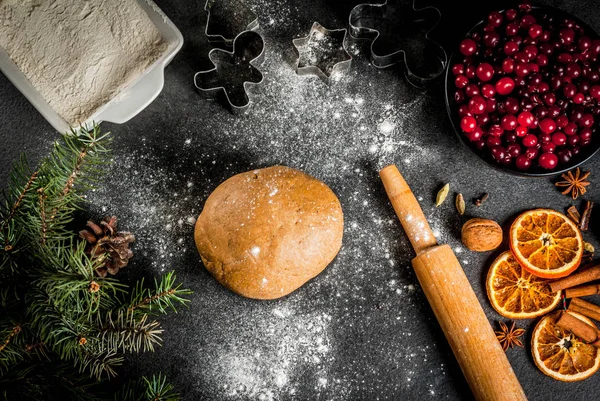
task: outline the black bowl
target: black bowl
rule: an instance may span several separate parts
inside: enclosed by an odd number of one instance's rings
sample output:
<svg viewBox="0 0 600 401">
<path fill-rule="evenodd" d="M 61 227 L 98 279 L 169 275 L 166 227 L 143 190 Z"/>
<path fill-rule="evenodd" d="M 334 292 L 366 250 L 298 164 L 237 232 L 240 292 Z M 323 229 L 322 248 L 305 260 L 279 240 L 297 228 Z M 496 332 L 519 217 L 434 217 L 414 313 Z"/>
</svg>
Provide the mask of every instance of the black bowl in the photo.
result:
<svg viewBox="0 0 600 401">
<path fill-rule="evenodd" d="M 533 166 L 528 170 L 524 171 L 517 169 L 515 165 L 506 166 L 495 161 L 489 153 L 477 149 L 472 142 L 469 141 L 460 130 L 460 118 L 458 114 L 458 106 L 453 97 L 456 88 L 454 84 L 454 77 L 451 71 L 452 66 L 463 56 L 454 51 L 450 57 L 446 72 L 445 81 L 445 99 L 447 111 L 452 125 L 456 135 L 460 141 L 489 166 L 499 171 L 507 172 L 518 176 L 527 177 L 539 177 L 556 175 L 572 169 L 586 162 L 600 150 L 600 123 L 596 123 L 596 131 L 592 137 L 592 141 L 588 146 L 581 148 L 579 154 L 572 158 L 570 162 L 566 164 L 559 164 L 558 168 L 553 170 L 547 170 L 537 166 Z M 588 36 L 593 39 L 600 39 L 600 36 L 588 25 L 576 17 L 568 13 L 556 8 L 547 6 L 533 7 L 532 14 L 536 16 L 543 14 L 547 14 L 555 18 L 563 19 L 567 18 L 573 20 L 583 28 Z M 485 22 L 480 20 L 467 34 L 469 34 L 479 29 Z M 595 116 L 597 120 L 600 116 Z"/>
</svg>

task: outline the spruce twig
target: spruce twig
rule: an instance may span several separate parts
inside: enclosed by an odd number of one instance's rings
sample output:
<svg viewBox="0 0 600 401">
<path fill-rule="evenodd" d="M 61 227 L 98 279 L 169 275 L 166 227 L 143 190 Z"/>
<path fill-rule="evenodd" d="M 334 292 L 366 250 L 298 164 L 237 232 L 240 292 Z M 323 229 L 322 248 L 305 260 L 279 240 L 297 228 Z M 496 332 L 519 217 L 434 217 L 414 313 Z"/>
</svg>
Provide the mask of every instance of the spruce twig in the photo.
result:
<svg viewBox="0 0 600 401">
<path fill-rule="evenodd" d="M 0 206 L 0 371 L 0 392 L 5 398 L 44 399 L 50 394 L 57 399 L 98 400 L 95 390 L 108 378 L 116 376 L 123 361 L 123 353 L 151 350 L 161 342 L 162 329 L 159 322 L 152 317 L 155 311 L 163 313 L 187 302 L 184 296 L 191 293 L 175 283 L 175 275 L 170 272 L 155 282 L 155 289 L 146 288 L 141 279 L 131 290 L 116 279 L 98 277 L 96 272 L 105 261 L 86 254 L 86 244 L 70 227 L 74 211 L 82 207 L 83 191 L 93 188 L 100 178 L 109 153 L 107 134 L 102 135 L 98 127 L 64 134 L 61 142 L 55 143 L 53 150 L 33 174 L 23 157 L 13 168 L 5 200 Z M 172 400 L 178 398 L 161 375 L 147 379 L 127 393 L 136 399 Z"/>
</svg>

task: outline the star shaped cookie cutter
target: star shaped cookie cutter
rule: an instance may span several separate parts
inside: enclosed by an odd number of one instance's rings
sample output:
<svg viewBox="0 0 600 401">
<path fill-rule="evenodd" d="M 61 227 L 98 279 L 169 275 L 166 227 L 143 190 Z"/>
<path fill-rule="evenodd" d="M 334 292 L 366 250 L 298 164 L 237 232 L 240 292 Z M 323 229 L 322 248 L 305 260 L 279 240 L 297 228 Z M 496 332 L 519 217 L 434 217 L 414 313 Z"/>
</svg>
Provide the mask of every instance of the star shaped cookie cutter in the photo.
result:
<svg viewBox="0 0 600 401">
<path fill-rule="evenodd" d="M 429 37 L 430 34 L 440 21 L 441 15 L 439 9 L 432 7 L 416 8 L 414 0 L 411 6 L 400 4 L 400 0 L 387 0 L 382 4 L 359 4 L 352 9 L 349 17 L 350 35 L 356 39 L 371 39 L 371 63 L 378 68 L 384 68 L 400 62 L 405 65 L 405 75 L 408 81 L 415 86 L 420 87 L 441 76 L 448 62 L 448 57 L 443 47 Z"/>
<path fill-rule="evenodd" d="M 325 28 L 317 22 L 314 22 L 307 37 L 293 39 L 294 51 L 298 59 L 296 63 L 296 71 L 298 75 L 316 75 L 329 85 L 342 73 L 350 68 L 352 59 L 351 55 L 347 52 L 345 47 L 346 29 L 336 29 L 330 30 Z"/>
<path fill-rule="evenodd" d="M 213 65 L 212 69 L 196 73 L 194 77 L 194 84 L 199 92 L 216 96 L 220 100 L 226 103 L 232 113 L 236 114 L 245 112 L 251 103 L 247 91 L 250 86 L 257 85 L 263 81 L 263 75 L 253 64 L 260 63 L 264 56 L 264 42 L 261 35 L 253 31 L 246 31 L 239 34 L 233 41 L 233 51 L 230 52 L 219 48 L 212 49 L 209 53 L 209 58 Z"/>
<path fill-rule="evenodd" d="M 249 7 L 239 0 L 207 0 L 204 8 L 207 13 L 207 19 L 205 33 L 209 42 L 214 43 L 222 42 L 231 48 L 234 39 L 242 32 L 257 29 L 259 25 L 257 16 Z"/>
</svg>

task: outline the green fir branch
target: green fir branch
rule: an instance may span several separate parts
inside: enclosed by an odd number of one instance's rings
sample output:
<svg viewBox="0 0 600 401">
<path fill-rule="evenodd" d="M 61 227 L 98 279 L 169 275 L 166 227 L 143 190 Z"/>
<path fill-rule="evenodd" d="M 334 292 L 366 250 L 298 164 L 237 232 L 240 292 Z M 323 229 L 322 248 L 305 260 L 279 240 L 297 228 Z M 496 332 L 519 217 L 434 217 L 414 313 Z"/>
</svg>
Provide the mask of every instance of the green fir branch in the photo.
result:
<svg viewBox="0 0 600 401">
<path fill-rule="evenodd" d="M 177 401 L 180 399 L 180 395 L 174 391 L 173 386 L 167 383 L 166 376 L 159 374 L 148 378 L 144 376 L 140 380 L 131 381 L 125 385 L 123 389 L 119 393 L 115 394 L 114 401 Z"/>
<path fill-rule="evenodd" d="M 109 311 L 105 316 L 103 321 L 99 322 L 99 331 L 101 343 L 101 347 L 105 349 L 125 352 L 154 351 L 154 346 L 162 344 L 160 336 L 163 332 L 158 321 L 148 319 L 148 314 L 136 315 L 133 313 L 122 309 L 115 312 Z"/>
<path fill-rule="evenodd" d="M 144 286 L 144 281 L 143 279 L 138 282 L 131 294 L 131 298 L 127 310 L 136 314 L 143 313 L 154 313 L 158 312 L 164 314 L 170 309 L 176 313 L 176 304 L 185 305 L 189 300 L 183 297 L 192 294 L 190 290 L 181 288 L 181 284 L 176 285 L 176 277 L 174 272 L 168 272 L 160 278 L 160 282 L 155 279 L 155 289 L 152 291 Z"/>
<path fill-rule="evenodd" d="M 84 191 L 94 188 L 102 176 L 102 168 L 109 159 L 108 134 L 101 134 L 99 127 L 66 133 L 36 170 L 31 171 L 24 156 L 14 165 L 4 200 L 0 205 L 0 326 L 0 397 L 7 399 L 59 399 L 96 400 L 98 387 L 117 374 L 125 352 L 151 351 L 161 343 L 162 328 L 154 317 L 186 304 L 189 291 L 178 285 L 172 272 L 155 281 L 154 289 L 145 288 L 142 279 L 131 290 L 116 279 L 98 277 L 96 271 L 106 263 L 105 259 L 86 254 L 86 242 L 81 240 L 71 226 L 74 212 L 82 207 Z M 131 389 L 126 393 L 139 400 L 173 400 L 178 398 L 164 377 L 159 375 L 139 381 L 140 386 Z"/>
</svg>

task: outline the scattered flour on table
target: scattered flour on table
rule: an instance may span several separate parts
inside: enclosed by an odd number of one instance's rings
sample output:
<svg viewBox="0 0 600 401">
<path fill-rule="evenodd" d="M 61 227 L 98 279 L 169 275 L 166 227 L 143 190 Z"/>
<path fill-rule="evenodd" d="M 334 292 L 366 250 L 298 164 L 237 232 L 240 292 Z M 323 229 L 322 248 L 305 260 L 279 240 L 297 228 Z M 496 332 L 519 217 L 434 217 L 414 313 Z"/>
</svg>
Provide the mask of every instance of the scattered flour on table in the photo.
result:
<svg viewBox="0 0 600 401">
<path fill-rule="evenodd" d="M 405 173 L 422 173 L 438 162 L 445 146 L 431 139 L 425 129 L 436 129 L 431 117 L 424 112 L 431 95 L 408 87 L 401 79 L 370 67 L 359 55 L 351 69 L 329 87 L 316 76 L 298 77 L 285 52 L 291 48 L 291 36 L 279 39 L 267 34 L 265 38 L 265 60 L 259 67 L 266 80 L 249 94 L 253 103 L 245 116 L 232 116 L 218 105 L 201 103 L 199 107 L 211 107 L 218 119 L 191 118 L 165 145 L 150 140 L 155 134 L 139 130 L 140 147 L 118 152 L 107 187 L 90 194 L 89 200 L 116 212 L 138 239 L 133 249 L 145 255 L 156 275 L 198 255 L 193 243 L 193 225 L 205 199 L 220 182 L 237 173 L 281 163 L 307 172 L 329 184 L 341 200 L 345 215 L 344 243 L 337 259 L 318 277 L 309 283 L 310 288 L 273 302 L 228 309 L 209 329 L 196 328 L 201 341 L 191 344 L 181 339 L 187 359 L 195 360 L 189 349 L 194 349 L 202 367 L 189 376 L 209 399 L 266 401 L 310 399 L 321 400 L 364 399 L 364 394 L 400 395 L 419 394 L 418 399 L 444 399 L 438 388 L 446 382 L 447 367 L 436 346 L 430 323 L 421 315 L 430 311 L 410 265 L 412 251 L 385 199 L 376 172 L 387 163 L 396 163 Z M 281 2 L 264 3 L 261 25 L 269 32 L 284 22 L 304 37 L 311 25 L 301 26 L 293 19 L 294 7 L 278 8 Z M 457 246 L 447 220 L 453 209 L 434 209 L 430 193 L 417 193 L 420 202 L 430 205 L 426 212 L 438 240 Z M 381 79 L 390 80 L 386 87 L 369 82 Z M 178 158 L 168 158 L 175 148 Z"/>
</svg>

